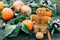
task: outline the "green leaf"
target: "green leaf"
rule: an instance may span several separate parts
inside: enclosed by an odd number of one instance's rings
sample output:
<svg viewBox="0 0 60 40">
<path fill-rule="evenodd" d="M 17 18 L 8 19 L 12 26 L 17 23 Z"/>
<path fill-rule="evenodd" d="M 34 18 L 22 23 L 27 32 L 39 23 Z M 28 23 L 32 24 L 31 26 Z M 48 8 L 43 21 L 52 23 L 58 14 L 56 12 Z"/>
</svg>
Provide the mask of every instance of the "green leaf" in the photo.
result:
<svg viewBox="0 0 60 40">
<path fill-rule="evenodd" d="M 53 36 L 55 31 L 54 27 L 51 31 L 51 35 Z"/>
<path fill-rule="evenodd" d="M 40 3 L 41 0 L 36 1 L 38 0 L 32 0 L 36 2 L 36 3 Z"/>
<path fill-rule="evenodd" d="M 36 13 L 36 9 L 41 6 L 38 5 L 38 4 L 33 1 L 31 1 L 26 4 L 29 5 L 33 11 L 32 10 L 32 14 L 35 14 Z M 31 2 L 32 2 L 32 3 L 31 4 Z"/>
<path fill-rule="evenodd" d="M 16 27 L 14 31 L 8 36 L 11 37 L 17 37 L 17 35 L 18 35 L 21 28 L 21 23 L 19 22 Z"/>
<path fill-rule="evenodd" d="M 60 34 L 60 28 L 55 28 L 57 32 L 59 32 Z"/>
<path fill-rule="evenodd" d="M 26 19 L 26 15 L 24 14 L 22 14 L 16 17 L 17 18 L 11 19 L 11 20 L 7 22 L 7 24 L 11 24 L 12 25 L 17 24 L 17 23 L 22 21 Z"/>
<path fill-rule="evenodd" d="M 48 23 L 47 25 L 47 29 L 50 30 L 52 28 L 52 24 Z"/>
<path fill-rule="evenodd" d="M 5 26 L 4 37 L 6 37 L 13 32 L 13 31 L 16 27 L 18 25 L 12 25 L 8 24 Z"/>
<path fill-rule="evenodd" d="M 31 15 L 31 13 L 28 13 L 27 16 L 30 17 Z"/>
<path fill-rule="evenodd" d="M 53 28 L 52 23 L 48 23 L 47 26 L 47 28 L 50 32 L 53 37 L 55 30 L 55 28 Z"/>
<path fill-rule="evenodd" d="M 28 34 L 30 33 L 30 31 L 26 25 L 22 24 L 22 26 L 21 30 Z"/>
</svg>

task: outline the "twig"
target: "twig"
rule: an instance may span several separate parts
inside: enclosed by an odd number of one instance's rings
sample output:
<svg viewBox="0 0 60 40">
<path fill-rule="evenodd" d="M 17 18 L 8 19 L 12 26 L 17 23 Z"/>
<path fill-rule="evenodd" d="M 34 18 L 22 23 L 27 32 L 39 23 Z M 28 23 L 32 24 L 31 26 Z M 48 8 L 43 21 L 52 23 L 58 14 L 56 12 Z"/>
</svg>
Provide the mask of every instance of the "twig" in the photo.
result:
<svg viewBox="0 0 60 40">
<path fill-rule="evenodd" d="M 51 36 L 49 30 L 47 34 L 48 36 L 48 40 L 51 40 Z"/>
</svg>

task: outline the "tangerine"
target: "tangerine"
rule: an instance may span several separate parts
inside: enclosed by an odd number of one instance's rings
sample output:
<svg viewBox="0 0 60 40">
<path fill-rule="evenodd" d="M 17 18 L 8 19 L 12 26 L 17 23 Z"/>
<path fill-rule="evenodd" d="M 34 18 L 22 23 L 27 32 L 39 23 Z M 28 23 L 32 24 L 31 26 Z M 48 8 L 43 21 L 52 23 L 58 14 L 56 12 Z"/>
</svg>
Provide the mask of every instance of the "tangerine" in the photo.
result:
<svg viewBox="0 0 60 40">
<path fill-rule="evenodd" d="M 32 11 L 30 7 L 26 5 L 24 5 L 23 7 L 22 5 L 20 12 L 23 13 L 27 13 L 25 14 L 30 13 L 32 12 Z"/>
<path fill-rule="evenodd" d="M 12 10 L 9 8 L 4 8 L 2 11 L 2 17 L 4 20 L 8 20 L 12 18 L 13 18 L 14 15 Z"/>
<path fill-rule="evenodd" d="M 33 25 L 31 21 L 29 20 L 24 20 L 22 23 L 26 25 L 27 25 L 28 29 L 31 30 L 33 29 Z"/>
<path fill-rule="evenodd" d="M 21 1 L 15 1 L 13 4 L 13 10 L 16 11 L 18 7 L 19 8 L 21 7 L 24 6 L 24 3 Z"/>
<path fill-rule="evenodd" d="M 4 7 L 3 4 L 4 4 L 1 0 L 0 3 L 0 9 L 1 11 Z"/>
</svg>

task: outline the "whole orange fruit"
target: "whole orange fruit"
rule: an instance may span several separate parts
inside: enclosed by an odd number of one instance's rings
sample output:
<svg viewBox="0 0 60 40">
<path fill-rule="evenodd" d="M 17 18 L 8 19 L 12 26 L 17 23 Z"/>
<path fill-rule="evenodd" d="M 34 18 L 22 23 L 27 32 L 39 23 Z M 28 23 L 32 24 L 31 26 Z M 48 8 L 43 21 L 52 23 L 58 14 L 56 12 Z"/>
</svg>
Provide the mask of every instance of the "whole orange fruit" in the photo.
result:
<svg viewBox="0 0 60 40">
<path fill-rule="evenodd" d="M 31 30 L 33 29 L 33 25 L 31 21 L 29 20 L 25 20 L 21 22 L 26 25 L 27 25 L 28 29 Z"/>
<path fill-rule="evenodd" d="M 21 7 L 24 6 L 24 3 L 21 1 L 15 1 L 13 4 L 13 10 L 16 11 L 18 7 L 19 8 Z"/>
<path fill-rule="evenodd" d="M 0 10 L 1 10 L 4 8 L 4 4 L 1 0 L 0 2 Z"/>
<path fill-rule="evenodd" d="M 14 14 L 12 10 L 9 8 L 4 8 L 2 11 L 2 18 L 7 21 L 8 20 L 12 18 L 13 18 Z"/>
<path fill-rule="evenodd" d="M 52 15 L 52 11 L 50 10 L 46 10 L 46 11 L 45 15 L 49 17 L 53 16 Z"/>
<path fill-rule="evenodd" d="M 20 12 L 23 13 L 27 13 L 25 14 L 30 13 L 32 12 L 32 10 L 29 6 L 25 5 L 23 7 L 22 5 Z"/>
</svg>

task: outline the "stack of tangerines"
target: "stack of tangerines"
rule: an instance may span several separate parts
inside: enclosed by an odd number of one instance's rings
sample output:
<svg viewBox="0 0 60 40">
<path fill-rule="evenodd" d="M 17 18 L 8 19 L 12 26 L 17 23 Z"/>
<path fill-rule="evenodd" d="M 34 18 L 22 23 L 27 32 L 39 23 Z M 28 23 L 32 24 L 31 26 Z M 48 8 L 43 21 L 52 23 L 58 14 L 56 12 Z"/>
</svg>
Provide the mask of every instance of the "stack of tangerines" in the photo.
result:
<svg viewBox="0 0 60 40">
<path fill-rule="evenodd" d="M 13 18 L 14 15 L 14 11 L 16 11 L 17 9 L 19 9 L 19 12 L 27 14 L 29 12 L 30 13 L 32 12 L 31 8 L 28 5 L 24 5 L 24 3 L 22 1 L 15 1 L 12 6 L 13 6 L 13 9 L 10 9 L 10 8 L 4 8 L 3 4 L 4 5 L 4 3 L 2 1 L 0 1 L 0 10 L 2 10 L 2 17 L 4 20 L 8 20 L 10 19 Z M 14 10 L 14 11 L 13 10 Z"/>
<path fill-rule="evenodd" d="M 12 6 L 14 6 L 12 8 L 14 9 L 8 8 L 4 8 L 4 2 L 2 1 L 0 1 L 0 10 L 2 10 L 2 19 L 6 21 L 10 20 L 10 19 L 14 18 L 14 14 L 17 9 L 21 14 L 22 13 L 26 13 L 24 14 L 31 13 L 32 12 L 31 8 L 27 5 L 26 5 L 21 1 L 15 1 Z M 22 23 L 26 25 L 28 25 L 26 26 L 30 29 L 28 30 L 31 30 L 33 29 L 32 25 L 33 26 L 32 22 L 29 20 L 24 20 Z M 18 9 L 19 9 L 20 10 L 18 10 Z"/>
</svg>

